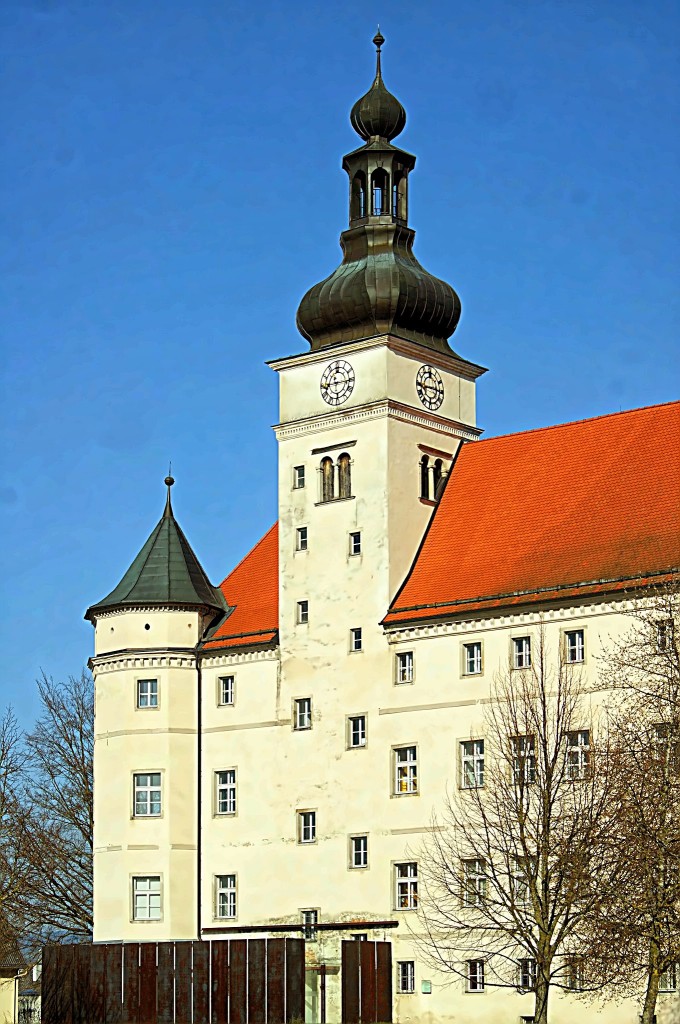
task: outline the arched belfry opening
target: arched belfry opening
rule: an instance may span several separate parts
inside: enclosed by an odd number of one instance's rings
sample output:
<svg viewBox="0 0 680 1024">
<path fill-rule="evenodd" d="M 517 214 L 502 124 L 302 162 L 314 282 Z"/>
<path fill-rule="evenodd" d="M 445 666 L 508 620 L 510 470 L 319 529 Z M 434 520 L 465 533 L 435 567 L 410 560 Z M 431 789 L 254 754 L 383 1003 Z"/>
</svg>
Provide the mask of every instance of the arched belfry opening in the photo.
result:
<svg viewBox="0 0 680 1024">
<path fill-rule="evenodd" d="M 371 174 L 371 211 L 374 216 L 382 216 L 389 212 L 388 207 L 389 185 L 389 176 L 384 168 L 378 168 Z"/>
<path fill-rule="evenodd" d="M 352 180 L 350 206 L 350 220 L 360 219 L 366 217 L 367 213 L 366 200 L 366 174 L 361 170 L 357 171 Z"/>
</svg>

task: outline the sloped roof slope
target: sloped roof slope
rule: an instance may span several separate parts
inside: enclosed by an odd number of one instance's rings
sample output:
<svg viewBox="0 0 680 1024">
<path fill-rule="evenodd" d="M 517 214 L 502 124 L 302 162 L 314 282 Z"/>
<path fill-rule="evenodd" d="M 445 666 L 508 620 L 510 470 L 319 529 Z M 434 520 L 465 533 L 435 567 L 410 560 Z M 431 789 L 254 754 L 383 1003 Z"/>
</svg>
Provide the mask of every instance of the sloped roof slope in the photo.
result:
<svg viewBox="0 0 680 1024">
<path fill-rule="evenodd" d="M 278 628 L 278 525 L 277 522 L 226 578 L 219 587 L 223 598 L 231 609 L 227 615 L 208 635 L 201 648 L 208 651 L 236 647 L 269 645 L 277 640 Z"/>
<path fill-rule="evenodd" d="M 632 584 L 644 585 L 680 567 L 680 401 L 466 444 L 463 445 L 414 564 L 385 617 L 386 624 L 434 618 L 555 598 L 613 591 Z"/>
</svg>

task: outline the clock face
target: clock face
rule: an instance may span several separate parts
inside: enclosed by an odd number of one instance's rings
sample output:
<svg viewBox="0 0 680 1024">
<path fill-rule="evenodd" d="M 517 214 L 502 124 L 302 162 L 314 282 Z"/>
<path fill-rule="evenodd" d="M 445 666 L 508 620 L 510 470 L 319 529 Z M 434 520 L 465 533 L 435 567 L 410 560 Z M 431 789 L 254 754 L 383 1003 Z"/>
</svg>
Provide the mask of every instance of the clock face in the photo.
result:
<svg viewBox="0 0 680 1024">
<path fill-rule="evenodd" d="M 320 383 L 321 394 L 325 402 L 332 406 L 338 406 L 347 400 L 353 391 L 355 380 L 355 374 L 351 365 L 343 360 L 336 360 L 327 366 L 322 375 Z"/>
<path fill-rule="evenodd" d="M 427 364 L 420 367 L 416 377 L 416 389 L 421 402 L 428 410 L 437 410 L 441 405 L 444 398 L 444 386 L 442 378 L 435 368 Z"/>
</svg>

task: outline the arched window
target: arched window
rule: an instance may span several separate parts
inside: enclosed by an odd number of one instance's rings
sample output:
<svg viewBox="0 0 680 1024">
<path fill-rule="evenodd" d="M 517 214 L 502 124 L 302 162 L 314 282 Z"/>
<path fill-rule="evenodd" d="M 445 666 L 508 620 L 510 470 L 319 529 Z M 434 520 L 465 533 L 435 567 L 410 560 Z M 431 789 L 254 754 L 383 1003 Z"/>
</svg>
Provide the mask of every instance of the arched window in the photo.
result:
<svg viewBox="0 0 680 1024">
<path fill-rule="evenodd" d="M 355 175 L 352 181 L 351 192 L 351 210 L 350 214 L 352 219 L 358 218 L 362 218 L 366 216 L 366 176 L 362 171 L 358 171 Z"/>
<path fill-rule="evenodd" d="M 394 177 L 394 181 L 392 191 L 392 216 L 396 219 L 407 220 L 406 205 L 406 175 L 398 171 Z"/>
<path fill-rule="evenodd" d="M 439 494 L 439 491 L 442 478 L 442 459 L 435 459 L 433 467 L 433 493 L 432 497 L 436 500 Z"/>
<path fill-rule="evenodd" d="M 427 455 L 423 455 L 420 461 L 420 482 L 421 498 L 429 499 L 429 459 Z"/>
<path fill-rule="evenodd" d="M 388 208 L 389 188 L 389 178 L 385 169 L 379 168 L 373 172 L 371 179 L 372 201 L 372 213 L 378 216 L 389 212 Z"/>
<path fill-rule="evenodd" d="M 322 501 L 329 501 L 333 500 L 335 495 L 334 488 L 334 467 L 333 460 L 329 457 L 325 457 L 321 463 L 322 487 Z"/>
<path fill-rule="evenodd" d="M 351 496 L 351 476 L 350 457 L 347 453 L 343 453 L 338 457 L 339 479 L 339 498 L 346 498 Z"/>
</svg>

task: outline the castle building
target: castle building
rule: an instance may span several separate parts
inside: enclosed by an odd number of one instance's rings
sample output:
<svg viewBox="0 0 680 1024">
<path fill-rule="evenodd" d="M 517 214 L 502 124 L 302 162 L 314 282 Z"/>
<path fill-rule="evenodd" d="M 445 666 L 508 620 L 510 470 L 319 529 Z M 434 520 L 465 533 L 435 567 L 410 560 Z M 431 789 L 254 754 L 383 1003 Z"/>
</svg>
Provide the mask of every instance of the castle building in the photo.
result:
<svg viewBox="0 0 680 1024">
<path fill-rule="evenodd" d="M 376 80 L 350 113 L 362 144 L 342 160 L 349 179 L 349 227 L 341 234 L 342 264 L 301 299 L 297 324 L 310 350 L 270 362 L 280 379 L 278 521 L 218 587 L 210 583 L 174 516 L 170 476 L 163 516 L 114 591 L 86 611 L 96 631 L 92 667 L 96 684 L 94 941 L 136 941 L 279 933 L 287 926 L 305 929 L 308 967 L 308 1020 L 340 1021 L 339 940 L 387 938 L 392 944 L 395 1021 L 515 1021 L 532 1013 L 532 995 L 484 987 L 483 977 L 445 978 L 423 962 L 414 941 L 419 869 L 417 850 L 448 787 L 461 785 L 484 764 L 483 710 L 494 672 L 529 658 L 532 630 L 544 620 L 549 642 L 563 647 L 593 681 L 602 645 L 628 628 L 631 602 L 651 584 L 670 579 L 680 566 L 679 402 L 480 441 L 475 415 L 475 383 L 485 370 L 450 347 L 462 308 L 454 288 L 428 273 L 415 259 L 407 206 L 415 158 L 393 143 L 405 125 L 405 110 L 382 82 L 378 34 Z M 636 1022 L 633 1003 L 599 1011 L 559 995 L 552 1009 L 554 1021 Z"/>
</svg>

